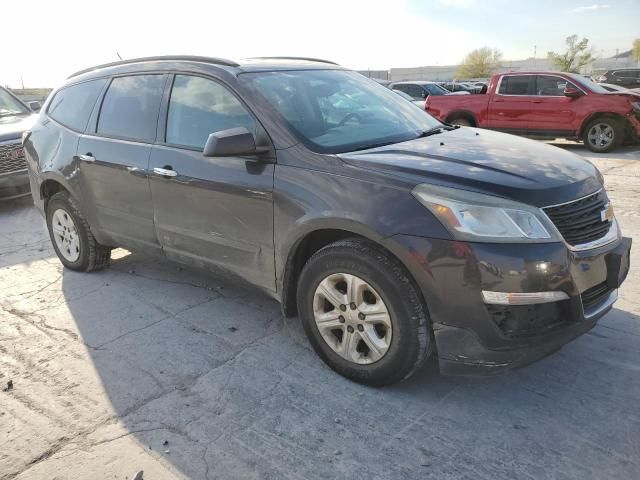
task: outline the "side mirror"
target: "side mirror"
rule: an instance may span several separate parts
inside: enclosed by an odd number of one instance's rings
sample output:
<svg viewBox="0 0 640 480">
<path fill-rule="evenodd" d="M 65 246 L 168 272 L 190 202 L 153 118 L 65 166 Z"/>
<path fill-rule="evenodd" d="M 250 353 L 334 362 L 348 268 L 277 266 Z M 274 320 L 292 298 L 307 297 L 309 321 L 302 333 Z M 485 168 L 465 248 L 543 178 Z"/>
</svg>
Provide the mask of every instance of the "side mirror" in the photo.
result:
<svg viewBox="0 0 640 480">
<path fill-rule="evenodd" d="M 566 86 L 564 90 L 564 95 L 569 98 L 575 99 L 581 97 L 584 93 L 578 89 L 578 88 L 570 86 Z"/>
<path fill-rule="evenodd" d="M 203 155 L 207 157 L 240 156 L 253 155 L 264 152 L 269 149 L 262 147 L 256 147 L 256 141 L 253 133 L 244 127 L 239 127 L 216 132 L 210 134 L 204 148 Z"/>
<path fill-rule="evenodd" d="M 39 112 L 41 108 L 41 103 L 38 101 L 31 101 L 27 103 L 28 107 L 34 112 Z"/>
</svg>

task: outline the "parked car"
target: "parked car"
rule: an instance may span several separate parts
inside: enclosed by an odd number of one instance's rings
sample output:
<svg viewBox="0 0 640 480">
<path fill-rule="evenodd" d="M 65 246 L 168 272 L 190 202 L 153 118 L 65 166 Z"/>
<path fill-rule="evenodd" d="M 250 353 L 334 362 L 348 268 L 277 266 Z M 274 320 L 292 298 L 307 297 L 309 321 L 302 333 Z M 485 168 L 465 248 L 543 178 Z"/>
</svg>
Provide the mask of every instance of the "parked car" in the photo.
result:
<svg viewBox="0 0 640 480">
<path fill-rule="evenodd" d="M 598 78 L 598 82 L 613 84 L 628 88 L 640 88 L 640 69 L 612 69 L 614 70 L 609 70 L 603 74 Z"/>
<path fill-rule="evenodd" d="M 632 93 L 637 95 L 640 94 L 640 88 L 629 88 L 623 87 L 616 85 L 604 83 L 599 83 L 598 85 L 602 86 L 605 90 L 610 91 L 617 92 Z"/>
<path fill-rule="evenodd" d="M 203 57 L 154 57 L 103 65 L 74 74 L 51 95 L 33 128 L 24 137 L 34 202 L 43 211 L 54 249 L 65 268 L 87 272 L 106 267 L 112 248 L 121 246 L 211 270 L 235 273 L 281 302 L 285 316 L 298 315 L 313 348 L 332 369 L 353 380 L 377 386 L 403 380 L 436 350 L 443 373 L 493 373 L 528 364 L 591 329 L 612 306 L 629 267 L 630 239 L 622 237 L 597 168 L 579 156 L 555 147 L 496 132 L 445 125 L 385 88 L 331 62 L 275 58 L 239 62 Z"/>
<path fill-rule="evenodd" d="M 0 87 L 0 200 L 12 199 L 30 194 L 29 183 L 26 165 L 21 141 L 23 132 L 29 128 L 35 119 L 33 108 L 38 111 L 40 106 L 38 102 L 32 102 L 30 108 L 5 88 Z"/>
<path fill-rule="evenodd" d="M 400 90 L 392 89 L 392 91 L 400 96 L 406 100 L 409 101 L 415 105 L 422 109 L 424 109 L 424 100 L 416 100 L 408 94 Z"/>
<path fill-rule="evenodd" d="M 611 92 L 579 75 L 551 72 L 525 72 L 493 75 L 486 94 L 467 97 L 447 97 L 429 98 L 425 105 L 428 112 L 444 122 L 492 129 L 535 138 L 566 138 L 576 140 L 581 139 L 589 149 L 595 152 L 608 152 L 618 147 L 625 140 L 636 141 L 640 134 L 640 96 L 631 92 Z"/>
<path fill-rule="evenodd" d="M 465 84 L 456 82 L 443 82 L 438 85 L 451 92 L 458 93 L 456 92 L 476 93 L 476 89 L 469 86 Z"/>
<path fill-rule="evenodd" d="M 388 87 L 394 90 L 403 92 L 410 96 L 416 101 L 422 101 L 424 105 L 424 99 L 431 95 L 439 96 L 449 94 L 450 92 L 434 82 L 424 81 L 401 81 L 391 83 Z"/>
<path fill-rule="evenodd" d="M 628 88 L 617 85 L 605 83 L 599 83 L 600 86 L 606 90 L 610 92 L 626 92 L 630 91 Z"/>
</svg>

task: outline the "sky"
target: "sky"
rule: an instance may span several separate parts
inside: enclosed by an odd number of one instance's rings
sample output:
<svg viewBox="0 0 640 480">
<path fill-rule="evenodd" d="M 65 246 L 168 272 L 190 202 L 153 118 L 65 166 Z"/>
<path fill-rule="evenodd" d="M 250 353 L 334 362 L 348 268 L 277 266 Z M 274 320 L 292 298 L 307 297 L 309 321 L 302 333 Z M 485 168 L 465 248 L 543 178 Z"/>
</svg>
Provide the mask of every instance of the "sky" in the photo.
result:
<svg viewBox="0 0 640 480">
<path fill-rule="evenodd" d="M 317 0 L 313 2 L 301 0 L 176 0 L 172 1 L 124 0 L 30 0 L 26 2 L 2 2 L 3 40 L 0 44 L 0 84 L 15 87 L 55 87 L 76 70 L 118 59 L 118 52 L 124 59 L 152 55 L 181 54 L 205 55 L 236 59 L 254 56 L 284 55 L 326 58 L 353 69 L 372 69 L 457 64 L 471 50 L 485 46 L 499 49 L 507 61 L 533 57 L 535 48 L 537 58 L 545 57 L 548 50 L 563 51 L 565 38 L 573 33 L 589 38 L 597 55 L 610 56 L 630 48 L 634 38 L 640 37 L 640 0 Z"/>
</svg>

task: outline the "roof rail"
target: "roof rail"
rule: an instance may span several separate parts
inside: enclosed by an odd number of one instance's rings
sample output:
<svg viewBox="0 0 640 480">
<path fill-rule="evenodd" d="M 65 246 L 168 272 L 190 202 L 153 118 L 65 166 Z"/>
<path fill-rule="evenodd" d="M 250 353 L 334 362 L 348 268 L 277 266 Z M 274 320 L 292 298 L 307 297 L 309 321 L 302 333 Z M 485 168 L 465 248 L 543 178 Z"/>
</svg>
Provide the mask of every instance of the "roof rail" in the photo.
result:
<svg viewBox="0 0 640 480">
<path fill-rule="evenodd" d="M 180 61 L 192 61 L 236 67 L 240 65 L 230 60 L 220 58 L 200 56 L 180 55 L 175 55 L 173 56 L 157 56 L 143 57 L 117 61 L 103 64 L 81 70 L 74 73 L 67 77 L 68 79 L 94 70 L 115 66 L 151 61 L 169 61 L 173 60 Z"/>
<path fill-rule="evenodd" d="M 338 63 L 331 61 L 322 59 L 307 57 L 285 56 L 265 56 L 261 57 L 251 57 L 248 59 L 256 59 L 267 60 L 271 59 L 276 60 L 297 60 L 314 62 L 330 64 L 339 65 Z"/>
</svg>

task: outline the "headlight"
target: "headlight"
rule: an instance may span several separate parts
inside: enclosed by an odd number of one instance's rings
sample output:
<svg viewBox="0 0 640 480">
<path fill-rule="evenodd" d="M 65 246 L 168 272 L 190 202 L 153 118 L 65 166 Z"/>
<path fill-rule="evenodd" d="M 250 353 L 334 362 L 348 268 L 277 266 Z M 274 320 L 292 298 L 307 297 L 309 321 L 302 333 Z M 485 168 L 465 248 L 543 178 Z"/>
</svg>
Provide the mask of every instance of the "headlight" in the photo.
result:
<svg viewBox="0 0 640 480">
<path fill-rule="evenodd" d="M 640 113 L 640 102 L 631 102 L 633 109 L 635 112 Z"/>
<path fill-rule="evenodd" d="M 456 239 L 480 242 L 552 242 L 563 241 L 552 223 L 540 209 L 527 205 L 497 197 L 450 188 L 425 184 L 414 187 L 412 194 L 440 220 Z"/>
</svg>

